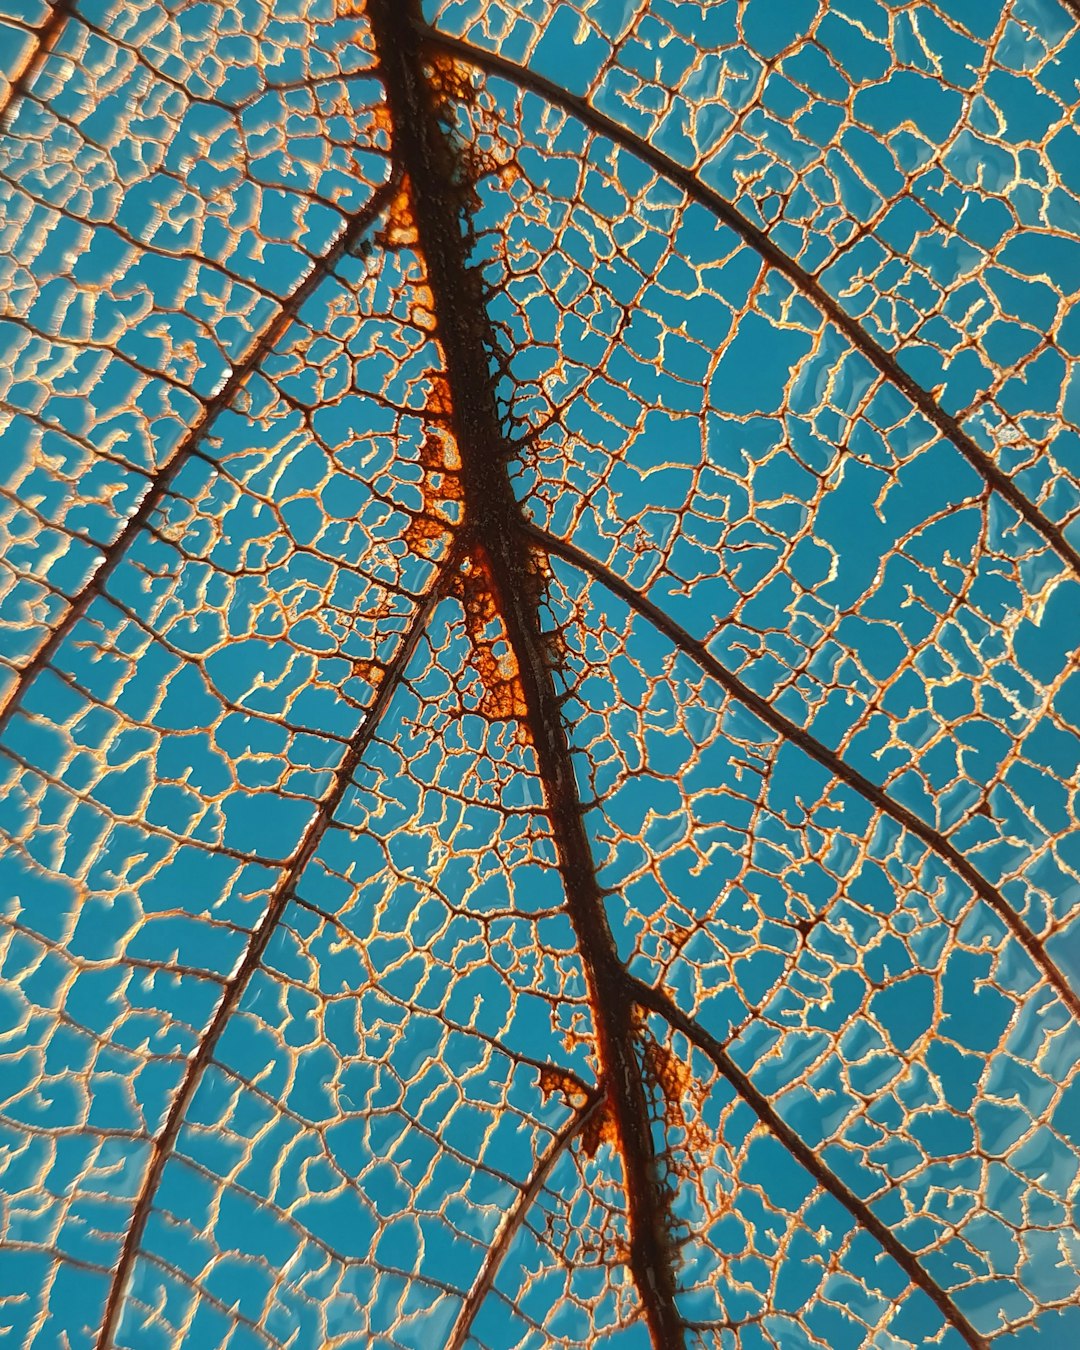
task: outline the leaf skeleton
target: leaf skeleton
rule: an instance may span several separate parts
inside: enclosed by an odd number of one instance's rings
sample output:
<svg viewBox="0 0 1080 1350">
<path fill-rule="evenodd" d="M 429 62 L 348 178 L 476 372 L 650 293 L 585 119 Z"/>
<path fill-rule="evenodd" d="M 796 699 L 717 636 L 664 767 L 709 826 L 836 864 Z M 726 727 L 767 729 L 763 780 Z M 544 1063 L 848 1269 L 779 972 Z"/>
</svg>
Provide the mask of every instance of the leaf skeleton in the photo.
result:
<svg viewBox="0 0 1080 1350">
<path fill-rule="evenodd" d="M 1079 1341 L 1077 937 L 1080 770 L 1077 196 L 1075 115 L 1080 23 L 1076 0 L 715 0 L 296 0 L 276 5 L 14 0 L 0 14 L 2 569 L 0 573 L 0 982 L 5 1008 L 0 1081 L 0 1326 L 33 1350 L 616 1346 L 631 1350 L 1071 1346 Z"/>
</svg>

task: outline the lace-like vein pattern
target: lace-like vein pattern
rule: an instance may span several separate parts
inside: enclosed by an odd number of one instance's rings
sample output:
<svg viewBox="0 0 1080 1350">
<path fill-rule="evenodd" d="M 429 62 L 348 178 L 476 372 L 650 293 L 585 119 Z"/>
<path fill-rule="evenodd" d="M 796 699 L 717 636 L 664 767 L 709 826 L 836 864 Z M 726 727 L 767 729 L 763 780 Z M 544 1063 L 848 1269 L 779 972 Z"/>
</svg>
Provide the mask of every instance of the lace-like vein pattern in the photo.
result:
<svg viewBox="0 0 1080 1350">
<path fill-rule="evenodd" d="M 579 124 L 498 82 L 492 99 L 510 98 L 515 120 L 496 125 L 506 162 L 484 196 L 488 237 L 503 239 L 510 278 L 492 303 L 501 336 L 507 415 L 521 445 L 519 489 L 535 518 L 653 599 L 734 674 L 963 848 L 1054 946 L 1080 903 L 1074 833 L 1080 718 L 1072 623 L 1079 591 L 1041 541 L 869 363 L 745 245 L 626 153 L 592 137 Z M 509 177 L 515 202 L 510 213 L 499 184 Z M 1050 808 L 1062 829 L 1047 828 Z"/>
<path fill-rule="evenodd" d="M 1077 509 L 1080 330 L 1071 306 L 1080 260 L 1080 145 L 1073 121 L 1080 42 L 1075 18 L 1059 0 L 1015 0 L 992 7 L 918 0 L 795 0 L 778 8 L 768 0 L 722 0 L 702 7 L 640 0 L 602 0 L 579 7 L 545 0 L 426 0 L 425 9 L 434 26 L 544 74 L 702 177 L 814 276 L 926 389 L 937 389 L 947 410 L 965 417 L 966 429 L 1054 519 L 1073 520 Z"/>
<path fill-rule="evenodd" d="M 360 211 L 386 173 L 385 148 L 373 125 L 377 86 L 362 76 L 309 91 L 302 80 L 335 29 L 314 19 L 261 17 L 256 27 L 225 15 L 219 31 L 193 9 L 171 16 L 157 6 L 87 5 L 65 22 L 0 144 L 0 175 L 5 201 L 0 247 L 0 351 L 0 426 L 6 446 L 0 517 L 9 539 L 0 576 L 5 597 L 2 659 L 4 690 L 94 570 L 121 522 L 142 500 L 151 477 L 175 454 L 232 372 L 275 322 L 284 299 L 340 232 L 345 212 Z M 353 43 L 351 68 L 371 63 Z M 325 54 L 315 60 L 320 76 L 333 70 Z"/>
<path fill-rule="evenodd" d="M 1079 673 L 1073 648 L 1079 586 L 1052 545 L 868 357 L 868 340 L 893 354 L 1071 539 L 1079 502 L 1073 408 L 1076 21 L 1052 0 L 1016 0 L 987 14 L 960 0 L 670 3 L 430 0 L 433 27 L 522 66 L 517 82 L 431 40 L 411 68 L 451 150 L 430 172 L 467 217 L 450 240 L 408 161 L 436 139 L 395 123 L 386 5 L 276 4 L 0 6 L 2 133 L 0 603 L 0 1325 L 26 1350 L 292 1350 L 296 1347 L 756 1350 L 1034 1349 L 1079 1338 L 1077 1005 Z M 700 176 L 804 270 L 800 285 L 640 153 L 604 138 L 590 107 Z M 455 365 L 439 336 L 463 241 L 484 286 L 469 294 L 472 354 Z M 484 538 L 469 523 L 479 500 L 508 504 Z M 498 400 L 486 430 L 483 398 L 460 399 L 462 370 Z M 580 927 L 587 912 L 611 926 L 612 957 Z M 530 69 L 569 91 L 529 89 Z"/>
<path fill-rule="evenodd" d="M 470 666 L 470 641 L 460 606 L 450 600 L 436 613 L 364 762 L 309 867 L 217 1050 L 163 1177 L 116 1345 L 218 1344 L 229 1304 L 269 1345 L 347 1343 L 349 1339 L 421 1347 L 444 1343 L 488 1246 L 588 1076 L 589 1011 L 569 929 L 529 760 L 508 724 L 489 725 L 477 712 L 485 690 Z M 628 1316 L 626 1291 L 611 1287 L 609 1266 L 597 1258 L 572 1275 L 564 1248 L 590 1245 L 600 1254 L 619 1236 L 619 1212 L 605 1213 L 603 1171 L 594 1165 L 598 1185 L 584 1207 L 598 1215 L 579 1232 L 557 1191 L 532 1215 L 534 1260 L 547 1262 L 546 1298 L 521 1297 L 524 1324 L 557 1316 L 559 1282 L 571 1310 L 562 1314 L 567 1329 Z M 547 1062 L 563 1067 L 559 1085 L 540 1081 Z"/>
<path fill-rule="evenodd" d="M 1075 1298 L 1080 1268 L 1069 1234 L 1069 1197 L 1080 1163 L 1070 1111 L 1078 1086 L 1075 1030 L 1068 1014 L 997 917 L 918 841 L 771 732 L 617 600 L 568 573 L 564 627 L 572 652 L 574 741 L 588 776 L 584 794 L 600 874 L 628 967 L 648 984 L 660 983 L 729 1045 L 732 1056 L 820 1157 L 880 1213 L 986 1334 L 1023 1324 L 1043 1309 Z M 704 1214 L 721 1202 L 700 1194 L 717 1131 L 714 1117 L 669 1119 L 676 1130 L 689 1250 L 685 1259 L 706 1285 L 720 1254 L 749 1273 L 754 1247 L 698 1246 Z M 816 1260 L 791 1236 L 770 1253 L 772 1291 L 757 1311 L 789 1314 L 803 1307 Z M 888 1311 L 867 1294 L 851 1300 L 883 1319 L 877 1331 L 928 1344 L 934 1311 L 916 1289 L 913 1311 L 898 1297 Z M 821 1300 L 848 1262 L 839 1234 L 823 1243 Z M 831 1331 L 832 1313 L 807 1321 L 823 1345 L 865 1343 L 869 1330 Z M 803 1178 L 798 1203 L 813 1193 L 835 1221 L 850 1219 Z M 788 1211 L 796 1228 L 818 1229 L 796 1205 Z M 685 1074 L 679 1097 L 697 1090 L 698 1074 Z M 801 1291 L 795 1301 L 769 1299 L 794 1285 Z M 742 1297 L 763 1292 L 747 1272 Z M 788 1199 L 779 1183 L 768 1190 L 772 1204 Z M 772 1138 L 757 1148 L 771 1156 L 781 1147 Z M 731 1183 L 730 1204 L 744 1195 L 743 1183 Z M 778 1346 L 798 1332 L 775 1330 Z M 866 1277 L 853 1256 L 852 1278 Z M 1017 1285 L 1004 1299 L 1001 1280 Z"/>
</svg>

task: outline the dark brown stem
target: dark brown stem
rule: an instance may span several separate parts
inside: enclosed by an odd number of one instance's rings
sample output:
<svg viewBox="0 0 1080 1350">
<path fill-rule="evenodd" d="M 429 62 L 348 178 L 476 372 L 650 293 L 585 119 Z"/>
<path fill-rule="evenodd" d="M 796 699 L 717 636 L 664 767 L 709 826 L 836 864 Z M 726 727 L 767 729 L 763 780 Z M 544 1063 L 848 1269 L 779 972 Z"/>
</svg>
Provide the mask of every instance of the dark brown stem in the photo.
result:
<svg viewBox="0 0 1080 1350">
<path fill-rule="evenodd" d="M 634 154 L 663 177 L 678 185 L 690 199 L 705 207 L 759 254 L 765 263 L 789 279 L 885 378 L 897 387 L 940 433 L 947 438 L 992 488 L 1045 539 L 1076 576 L 1080 577 L 1080 553 L 1065 537 L 1063 530 L 1034 505 L 964 430 L 957 418 L 943 408 L 933 393 L 922 387 L 878 341 L 829 294 L 820 281 L 786 253 L 765 233 L 718 192 L 704 184 L 697 175 L 594 108 L 587 100 L 570 92 L 545 77 L 506 58 L 422 25 L 423 38 L 432 46 L 531 91 L 579 119 L 587 128 Z M 1070 6 L 1080 10 L 1080 0 L 1069 0 Z"/>
<path fill-rule="evenodd" d="M 302 874 L 322 840 L 416 648 L 458 562 L 456 554 L 449 555 L 433 587 L 417 611 L 381 681 L 374 700 L 334 774 L 333 780 L 269 897 L 262 919 L 252 932 L 242 960 L 230 978 L 211 1019 L 188 1063 L 160 1133 L 156 1136 L 109 1289 L 95 1350 L 109 1350 L 143 1235 L 167 1161 L 172 1154 L 193 1097 L 222 1034 L 261 962 Z"/>
<path fill-rule="evenodd" d="M 535 605 L 526 603 L 521 588 L 521 550 L 501 538 L 491 557 L 508 637 L 517 657 L 529 721 L 567 899 L 567 907 L 589 983 L 598 1061 L 619 1141 L 630 1230 L 630 1266 L 644 1308 L 655 1350 L 684 1350 L 684 1328 L 676 1307 L 673 1253 L 663 1183 L 658 1174 L 650 1108 L 642 1075 L 634 1010 L 625 990 L 624 972 L 597 879 L 584 821 L 570 749 Z"/>
<path fill-rule="evenodd" d="M 432 294 L 461 460 L 467 532 L 485 554 L 494 596 L 517 667 L 524 710 L 522 722 L 533 744 L 566 897 L 593 1006 L 596 1053 L 622 1165 L 630 1237 L 628 1261 L 655 1350 L 685 1350 L 684 1326 L 676 1306 L 674 1262 L 664 1186 L 659 1175 L 649 1102 L 639 1056 L 633 1001 L 628 994 L 585 829 L 570 749 L 539 611 L 540 587 L 530 551 L 522 548 L 520 507 L 514 497 L 507 470 L 509 453 L 498 414 L 492 374 L 495 345 L 488 327 L 480 276 L 468 263 L 466 193 L 458 158 L 441 123 L 438 93 L 424 73 L 416 0 L 369 0 L 368 10 L 392 122 L 394 155 L 409 181 L 418 244 Z"/>
</svg>

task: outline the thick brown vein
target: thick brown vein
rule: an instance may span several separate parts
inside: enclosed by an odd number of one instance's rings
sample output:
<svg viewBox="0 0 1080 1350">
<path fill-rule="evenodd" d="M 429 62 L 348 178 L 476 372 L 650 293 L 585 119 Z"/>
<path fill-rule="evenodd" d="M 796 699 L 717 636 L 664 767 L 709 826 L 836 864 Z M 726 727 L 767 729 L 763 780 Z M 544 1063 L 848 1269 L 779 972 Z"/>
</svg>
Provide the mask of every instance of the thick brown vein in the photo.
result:
<svg viewBox="0 0 1080 1350">
<path fill-rule="evenodd" d="M 515 500 L 507 471 L 509 452 L 499 417 L 492 378 L 494 344 L 487 322 L 481 276 L 468 266 L 464 170 L 440 123 L 439 94 L 425 74 L 416 24 L 417 0 L 369 0 L 367 8 L 387 97 L 395 156 L 410 185 L 417 243 L 432 294 L 438 339 L 443 353 L 455 438 L 460 452 L 467 537 L 483 552 L 486 580 L 516 665 L 521 711 L 517 714 L 533 745 L 571 922 L 586 976 L 593 1013 L 596 1055 L 622 1165 L 629 1233 L 628 1263 L 655 1350 L 684 1350 L 686 1331 L 676 1305 L 674 1262 L 664 1185 L 659 1175 L 649 1102 L 640 1060 L 633 1002 L 628 994 L 585 829 L 568 738 L 539 611 L 541 586 L 530 551 L 522 546 L 520 505 Z"/>
<path fill-rule="evenodd" d="M 22 65 L 15 73 L 6 95 L 0 105 L 0 133 L 7 133 L 15 109 L 20 99 L 27 93 L 45 61 L 57 43 L 73 10 L 72 0 L 57 0 L 44 22 L 36 31 L 35 39 L 25 54 Z"/>
<path fill-rule="evenodd" d="M 811 274 L 718 192 L 704 184 L 696 174 L 593 107 L 586 99 L 574 94 L 545 77 L 498 54 L 482 50 L 465 41 L 438 32 L 425 24 L 420 27 L 425 41 L 478 68 L 511 81 L 569 113 L 593 131 L 641 159 L 658 174 L 680 187 L 690 198 L 714 214 L 770 266 L 790 280 L 852 344 L 948 439 L 992 488 L 1048 542 L 1064 563 L 1080 578 L 1080 553 L 1066 538 L 1063 531 L 1033 503 L 964 430 L 955 416 L 946 411 L 932 393 L 920 385 L 887 350 L 828 292 L 815 275 Z"/>
<path fill-rule="evenodd" d="M 521 525 L 527 538 L 588 574 L 641 615 L 729 693 L 781 737 L 796 746 L 885 815 L 903 827 L 952 868 L 1002 920 L 1038 970 L 1076 1019 L 1080 1020 L 1080 999 L 1038 938 L 997 887 L 992 884 L 946 836 L 902 804 L 776 708 L 718 661 L 704 643 L 691 635 L 646 596 L 576 546 L 530 523 Z"/>
<path fill-rule="evenodd" d="M 162 1128 L 154 1142 L 107 1297 L 95 1350 L 109 1350 L 143 1235 L 167 1161 L 172 1154 L 193 1097 L 217 1045 L 261 961 L 303 872 L 322 840 L 398 686 L 412 656 L 459 560 L 452 551 L 420 606 L 388 667 L 361 725 L 338 766 L 329 787 L 269 897 L 262 919 L 252 932 L 245 953 L 229 979 L 213 1015 L 188 1063 Z"/>
<path fill-rule="evenodd" d="M 235 397 L 279 341 L 309 297 L 340 259 L 362 239 L 396 193 L 396 178 L 390 178 L 360 211 L 350 217 L 328 250 L 286 297 L 274 319 L 268 324 L 215 396 L 207 401 L 168 461 L 148 480 L 137 510 L 129 517 L 117 537 L 101 552 L 101 559 L 88 581 L 69 601 L 68 609 L 21 670 L 0 709 L 0 736 L 33 680 L 48 666 L 66 638 L 97 596 L 103 593 L 105 585 L 140 532 L 145 528 L 184 464 L 199 451 L 219 415 L 232 404 Z"/>
</svg>

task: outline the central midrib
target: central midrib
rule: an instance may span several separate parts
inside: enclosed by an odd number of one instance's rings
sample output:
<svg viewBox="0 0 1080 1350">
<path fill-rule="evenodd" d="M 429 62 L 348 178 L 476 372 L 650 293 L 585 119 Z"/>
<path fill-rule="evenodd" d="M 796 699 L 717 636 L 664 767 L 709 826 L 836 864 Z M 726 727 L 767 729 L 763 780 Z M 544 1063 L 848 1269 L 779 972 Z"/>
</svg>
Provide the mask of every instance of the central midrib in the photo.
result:
<svg viewBox="0 0 1080 1350">
<path fill-rule="evenodd" d="M 420 16 L 415 0 L 367 0 L 392 128 L 393 152 L 408 181 L 419 251 L 433 298 L 437 332 L 451 398 L 451 418 L 461 461 L 465 532 L 484 547 L 497 606 L 516 665 L 526 712 L 526 731 L 533 744 L 566 896 L 566 905 L 588 981 L 600 1073 L 622 1163 L 630 1237 L 628 1259 L 655 1350 L 684 1350 L 685 1331 L 676 1307 L 674 1262 L 666 1201 L 658 1173 L 650 1109 L 638 1050 L 634 1002 L 609 924 L 582 815 L 569 741 L 554 677 L 554 656 L 539 619 L 540 586 L 533 555 L 524 544 L 523 517 L 509 478 L 510 451 L 498 413 L 492 370 L 495 347 L 488 321 L 481 275 L 469 263 L 466 160 L 455 150 L 441 120 L 439 89 L 424 72 L 425 56 L 416 29 Z"/>
</svg>

